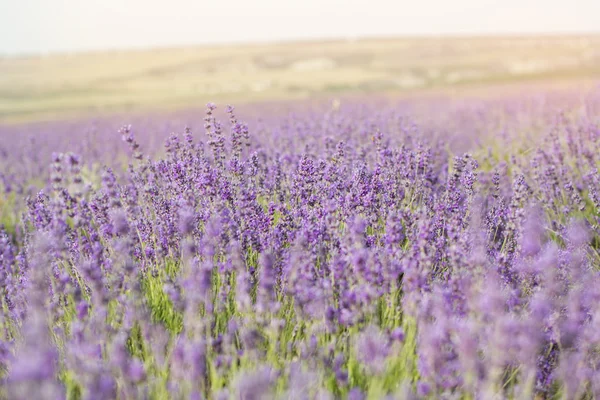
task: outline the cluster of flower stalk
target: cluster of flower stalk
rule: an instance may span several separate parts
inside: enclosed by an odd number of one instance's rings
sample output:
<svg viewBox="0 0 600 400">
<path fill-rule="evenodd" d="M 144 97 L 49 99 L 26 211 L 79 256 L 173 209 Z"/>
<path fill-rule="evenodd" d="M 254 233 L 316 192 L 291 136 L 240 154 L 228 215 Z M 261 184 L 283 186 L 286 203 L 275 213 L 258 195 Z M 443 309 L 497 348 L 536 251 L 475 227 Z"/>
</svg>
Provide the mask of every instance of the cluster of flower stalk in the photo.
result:
<svg viewBox="0 0 600 400">
<path fill-rule="evenodd" d="M 208 104 L 202 133 L 191 130 L 167 138 L 163 154 L 145 154 L 129 125 L 119 131 L 130 154 L 128 167 L 84 175 L 81 157 L 70 153 L 53 155 L 46 188 L 27 199 L 18 228 L 2 228 L 0 240 L 0 398 L 128 399 L 133 398 L 239 399 L 494 398 L 600 398 L 600 195 L 600 123 L 591 115 L 557 113 L 538 135 L 538 145 L 524 149 L 516 142 L 508 149 L 472 145 L 471 154 L 450 155 L 447 139 L 384 113 L 365 121 L 360 113 L 324 112 L 319 119 L 296 116 L 275 125 L 262 124 L 256 134 L 227 107 L 227 122 L 219 123 L 214 104 Z"/>
</svg>

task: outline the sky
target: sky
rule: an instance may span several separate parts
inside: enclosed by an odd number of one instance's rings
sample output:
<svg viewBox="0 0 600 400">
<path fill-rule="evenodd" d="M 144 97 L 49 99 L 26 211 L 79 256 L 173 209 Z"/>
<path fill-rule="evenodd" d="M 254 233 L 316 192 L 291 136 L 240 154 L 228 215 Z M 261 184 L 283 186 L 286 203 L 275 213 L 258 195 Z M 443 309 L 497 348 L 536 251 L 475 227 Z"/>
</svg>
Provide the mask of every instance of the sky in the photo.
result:
<svg viewBox="0 0 600 400">
<path fill-rule="evenodd" d="M 0 0 L 0 55 L 39 54 L 114 49 L 148 48 L 205 44 L 261 42 L 329 38 L 351 38 L 377 36 L 425 35 L 440 35 L 556 33 L 577 33 L 600 32 L 600 0 L 289 0 L 36 0 Z"/>
</svg>

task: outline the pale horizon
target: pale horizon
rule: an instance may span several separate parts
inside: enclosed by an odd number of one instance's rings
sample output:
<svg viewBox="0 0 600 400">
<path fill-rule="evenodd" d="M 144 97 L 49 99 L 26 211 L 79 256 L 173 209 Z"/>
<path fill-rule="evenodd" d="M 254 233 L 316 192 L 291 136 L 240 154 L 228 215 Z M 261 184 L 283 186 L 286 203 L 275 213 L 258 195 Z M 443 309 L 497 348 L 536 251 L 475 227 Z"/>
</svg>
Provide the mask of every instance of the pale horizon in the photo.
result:
<svg viewBox="0 0 600 400">
<path fill-rule="evenodd" d="M 19 3 L 6 3 L 0 6 L 0 56 L 11 56 L 113 50 L 135 50 L 206 45 L 263 43 L 294 41 L 396 37 L 479 36 L 579 35 L 600 34 L 597 18 L 600 13 L 600 4 L 590 0 L 573 2 L 532 0 L 526 3 L 515 0 L 500 2 L 489 0 L 459 0 L 452 2 L 425 0 L 416 4 L 377 0 L 368 1 L 308 0 L 301 2 L 280 2 L 271 0 L 214 2 L 195 2 L 184 0 L 173 0 L 169 2 L 145 2 L 141 0 L 128 0 L 126 9 L 116 0 L 91 0 L 85 3 L 67 0 L 48 2 L 40 0 L 25 0 Z"/>
</svg>

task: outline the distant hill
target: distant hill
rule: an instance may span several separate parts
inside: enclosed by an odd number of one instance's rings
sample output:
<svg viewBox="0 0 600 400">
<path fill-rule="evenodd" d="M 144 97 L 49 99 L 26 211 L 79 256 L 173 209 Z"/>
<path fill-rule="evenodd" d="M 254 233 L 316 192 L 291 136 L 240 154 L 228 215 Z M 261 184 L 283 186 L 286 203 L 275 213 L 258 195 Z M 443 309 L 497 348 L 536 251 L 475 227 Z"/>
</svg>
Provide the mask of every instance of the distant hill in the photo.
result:
<svg viewBox="0 0 600 400">
<path fill-rule="evenodd" d="M 12 122 L 97 113 L 150 109 L 161 107 L 172 109 L 195 106 L 209 101 L 248 102 L 260 100 L 292 99 L 332 94 L 369 93 L 403 93 L 439 88 L 474 86 L 522 81 L 564 81 L 600 78 L 600 35 L 590 36 L 397 38 L 282 43 L 238 46 L 206 46 L 202 47 L 70 54 L 20 58 L 0 58 L 0 121 Z"/>
</svg>

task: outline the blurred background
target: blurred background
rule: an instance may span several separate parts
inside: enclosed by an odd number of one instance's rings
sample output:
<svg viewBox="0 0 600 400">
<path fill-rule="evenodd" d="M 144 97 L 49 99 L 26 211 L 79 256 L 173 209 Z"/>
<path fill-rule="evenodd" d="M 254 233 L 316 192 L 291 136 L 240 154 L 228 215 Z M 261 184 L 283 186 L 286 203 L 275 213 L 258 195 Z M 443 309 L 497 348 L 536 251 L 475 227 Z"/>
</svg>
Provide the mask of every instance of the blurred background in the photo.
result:
<svg viewBox="0 0 600 400">
<path fill-rule="evenodd" d="M 388 1 L 326 0 L 282 1 L 268 0 L 189 1 L 79 0 L 0 2 L 0 123 L 10 124 L 126 112 L 167 111 L 202 107 L 207 101 L 236 104 L 278 100 L 333 98 L 371 93 L 393 96 L 409 96 L 437 93 L 456 95 L 474 92 L 479 95 L 498 90 L 522 90 L 523 85 L 595 85 L 600 75 L 600 2 L 593 0 L 524 0 L 456 0 Z"/>
</svg>

